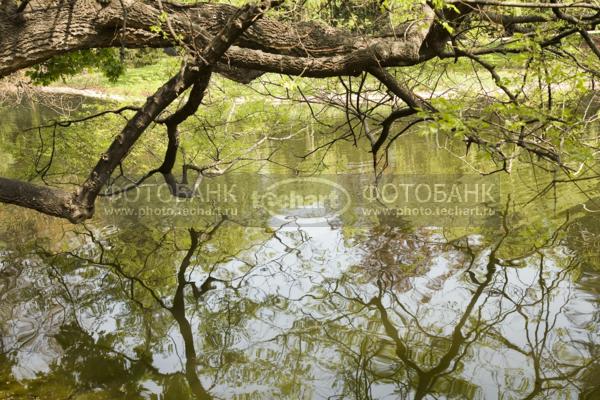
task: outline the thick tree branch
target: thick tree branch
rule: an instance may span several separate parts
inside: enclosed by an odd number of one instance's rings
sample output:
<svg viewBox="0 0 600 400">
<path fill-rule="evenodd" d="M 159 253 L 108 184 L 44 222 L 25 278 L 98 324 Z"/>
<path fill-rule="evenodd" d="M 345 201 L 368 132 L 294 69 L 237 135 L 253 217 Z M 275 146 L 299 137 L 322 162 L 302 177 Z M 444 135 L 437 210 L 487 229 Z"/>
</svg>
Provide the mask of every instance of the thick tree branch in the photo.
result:
<svg viewBox="0 0 600 400">
<path fill-rule="evenodd" d="M 178 97 L 195 82 L 206 76 L 206 85 L 213 65 L 219 60 L 233 42 L 249 27 L 269 9 L 272 1 L 264 0 L 261 4 L 246 6 L 236 11 L 222 29 L 197 57 L 196 65 L 184 65 L 178 73 L 159 89 L 154 95 L 149 97 L 145 104 L 130 120 L 100 159 L 88 178 L 74 194 L 68 195 L 61 191 L 37 186 L 29 183 L 5 179 L 0 180 L 1 201 L 33 209 L 51 215 L 66 218 L 73 222 L 79 222 L 92 217 L 94 210 L 94 202 L 101 189 L 107 182 L 115 168 L 123 161 L 137 140 L 149 125 Z M 174 120 L 186 113 L 175 114 Z"/>
<path fill-rule="evenodd" d="M 399 82 L 389 72 L 382 68 L 368 68 L 368 72 L 374 76 L 381 82 L 393 93 L 401 99 L 412 109 L 416 111 L 417 109 L 430 110 L 434 108 L 404 85 Z"/>
<path fill-rule="evenodd" d="M 173 195 L 180 197 L 189 197 L 190 193 L 181 189 L 174 176 L 172 170 L 176 161 L 179 144 L 179 137 L 178 126 L 190 116 L 196 112 L 202 101 L 210 80 L 211 73 L 209 71 L 203 75 L 194 83 L 188 99 L 184 106 L 162 121 L 167 127 L 168 144 L 163 163 L 156 171 L 162 174 L 170 188 Z"/>
<path fill-rule="evenodd" d="M 247 6 L 237 11 L 223 28 L 198 56 L 200 60 L 199 65 L 184 66 L 181 71 L 158 90 L 153 96 L 149 97 L 146 103 L 142 108 L 128 123 L 97 164 L 77 195 L 77 200 L 82 206 L 89 210 L 90 217 L 93 213 L 93 204 L 101 189 L 105 185 L 115 168 L 121 163 L 137 140 L 153 120 L 157 119 L 160 113 L 195 82 L 200 79 L 206 79 L 206 85 L 213 66 L 222 56 L 236 39 L 259 17 L 269 8 L 271 3 L 269 0 L 265 0 L 258 6 Z M 175 114 L 174 120 L 185 114 Z"/>
<path fill-rule="evenodd" d="M 590 36 L 588 32 L 584 29 L 580 29 L 579 32 L 588 46 L 596 56 L 600 59 L 600 50 L 597 45 Z"/>
<path fill-rule="evenodd" d="M 93 0 L 72 0 L 68 6 L 57 0 L 32 0 L 31 8 L 22 13 L 24 21 L 20 23 L 8 15 L 0 13 L 0 77 L 21 69 L 37 64 L 53 56 L 76 50 L 106 47 L 169 47 L 175 44 L 171 38 L 156 33 L 152 30 L 159 22 L 160 10 L 156 3 L 140 1 L 119 2 L 115 0 L 103 8 Z M 423 5 L 419 20 L 398 28 L 397 38 L 381 37 L 362 37 L 343 30 L 326 27 L 317 23 L 284 23 L 268 19 L 260 21 L 236 41 L 237 50 L 229 52 L 222 63 L 235 67 L 247 68 L 253 65 L 262 71 L 302 75 L 304 71 L 313 76 L 325 76 L 327 69 L 350 71 L 352 62 L 358 62 L 359 68 L 381 62 L 385 65 L 409 65 L 418 62 L 420 49 L 433 24 L 435 15 L 429 6 Z M 186 7 L 163 3 L 172 29 L 189 45 L 201 48 L 217 35 L 230 17 L 237 12 L 238 8 L 224 4 L 198 4 Z M 336 67 L 338 63 L 344 64 L 343 68 Z M 328 72 L 330 76 L 340 72 Z M 276 66 L 282 60 L 284 65 Z M 315 72 L 311 71 L 314 62 Z M 124 25 L 125 14 L 128 19 Z"/>
<path fill-rule="evenodd" d="M 76 223 L 83 221 L 82 215 L 77 211 L 78 207 L 74 202 L 71 194 L 62 190 L 45 186 L 36 185 L 18 180 L 4 178 L 0 177 L 0 202 L 17 205 L 28 208 L 53 216 L 67 219 L 71 222 Z"/>
</svg>

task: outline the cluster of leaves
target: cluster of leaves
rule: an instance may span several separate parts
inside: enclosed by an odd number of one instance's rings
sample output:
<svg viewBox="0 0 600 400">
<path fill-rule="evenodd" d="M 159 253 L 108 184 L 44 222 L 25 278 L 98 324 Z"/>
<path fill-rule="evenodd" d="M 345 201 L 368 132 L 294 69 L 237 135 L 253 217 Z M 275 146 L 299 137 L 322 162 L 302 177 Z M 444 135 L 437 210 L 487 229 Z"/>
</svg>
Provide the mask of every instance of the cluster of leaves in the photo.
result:
<svg viewBox="0 0 600 400">
<path fill-rule="evenodd" d="M 27 74 L 35 84 L 39 84 L 46 85 L 57 80 L 78 74 L 87 69 L 95 69 L 99 70 L 112 82 L 116 81 L 123 73 L 125 69 L 125 65 L 118 49 L 101 49 L 83 50 L 53 57 L 47 61 L 43 63 L 35 65 Z"/>
</svg>

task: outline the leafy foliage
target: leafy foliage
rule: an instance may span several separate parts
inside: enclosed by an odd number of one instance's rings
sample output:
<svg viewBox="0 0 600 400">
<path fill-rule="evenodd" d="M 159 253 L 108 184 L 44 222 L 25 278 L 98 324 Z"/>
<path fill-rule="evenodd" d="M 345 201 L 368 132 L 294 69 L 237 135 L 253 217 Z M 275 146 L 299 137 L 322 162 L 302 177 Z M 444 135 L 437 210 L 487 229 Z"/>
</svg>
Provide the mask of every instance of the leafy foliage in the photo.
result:
<svg viewBox="0 0 600 400">
<path fill-rule="evenodd" d="M 78 74 L 87 69 L 95 69 L 101 71 L 110 81 L 114 82 L 123 74 L 125 67 L 121 56 L 118 49 L 108 48 L 110 49 L 95 49 L 78 51 L 62 55 L 55 56 L 43 63 L 35 65 L 27 74 L 35 84 L 39 84 L 46 85 L 54 81 Z"/>
</svg>

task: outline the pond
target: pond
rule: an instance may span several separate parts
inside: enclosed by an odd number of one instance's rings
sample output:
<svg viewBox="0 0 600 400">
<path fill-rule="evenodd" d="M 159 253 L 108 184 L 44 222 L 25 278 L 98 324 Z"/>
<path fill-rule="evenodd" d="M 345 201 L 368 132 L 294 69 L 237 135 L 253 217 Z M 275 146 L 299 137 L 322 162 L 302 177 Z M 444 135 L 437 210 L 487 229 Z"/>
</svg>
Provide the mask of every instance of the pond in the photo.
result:
<svg viewBox="0 0 600 400">
<path fill-rule="evenodd" d="M 464 143 L 454 147 L 435 135 L 414 134 L 401 138 L 389 150 L 390 165 L 374 187 L 370 153 L 349 141 L 337 143 L 316 162 L 320 174 L 290 172 L 285 166 L 331 141 L 332 135 L 311 131 L 290 138 L 275 161 L 196 181 L 197 197 L 183 201 L 163 196 L 160 178 L 124 195 L 99 200 L 95 218 L 80 227 L 10 206 L 0 206 L 0 399 L 572 399 L 600 399 L 600 349 L 598 301 L 600 297 L 600 220 L 597 181 L 543 191 L 549 179 L 525 167 L 508 174 L 479 175 L 472 167 L 477 155 L 464 155 Z M 46 142 L 43 158 L 54 140 L 37 131 L 14 133 L 58 116 L 52 107 L 24 102 L 21 106 L 0 109 L 0 175 L 39 176 L 43 161 L 35 174 L 20 167 L 24 159 L 36 158 L 41 140 Z M 55 148 L 61 154 L 85 153 L 89 133 L 103 129 L 100 121 L 92 131 L 89 125 L 53 135 L 70 140 L 69 148 Z M 42 175 L 53 184 L 84 176 L 85 160 L 75 166 L 67 158 Z M 90 161 L 99 155 L 88 149 Z M 382 189 L 374 199 L 373 187 Z"/>
</svg>

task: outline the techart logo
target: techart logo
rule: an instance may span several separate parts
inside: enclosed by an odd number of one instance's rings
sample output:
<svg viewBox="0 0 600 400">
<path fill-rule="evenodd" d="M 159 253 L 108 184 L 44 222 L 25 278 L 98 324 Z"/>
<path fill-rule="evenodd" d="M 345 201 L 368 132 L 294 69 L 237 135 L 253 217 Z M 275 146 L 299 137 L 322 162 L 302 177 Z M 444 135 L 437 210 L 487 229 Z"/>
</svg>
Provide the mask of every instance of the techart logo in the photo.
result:
<svg viewBox="0 0 600 400">
<path fill-rule="evenodd" d="M 318 177 L 301 177 L 284 179 L 269 186 L 262 192 L 252 192 L 252 204 L 255 209 L 263 209 L 271 216 L 280 220 L 293 220 L 300 221 L 306 224 L 319 223 L 336 218 L 348 210 L 351 204 L 351 197 L 347 190 L 337 182 Z"/>
</svg>

